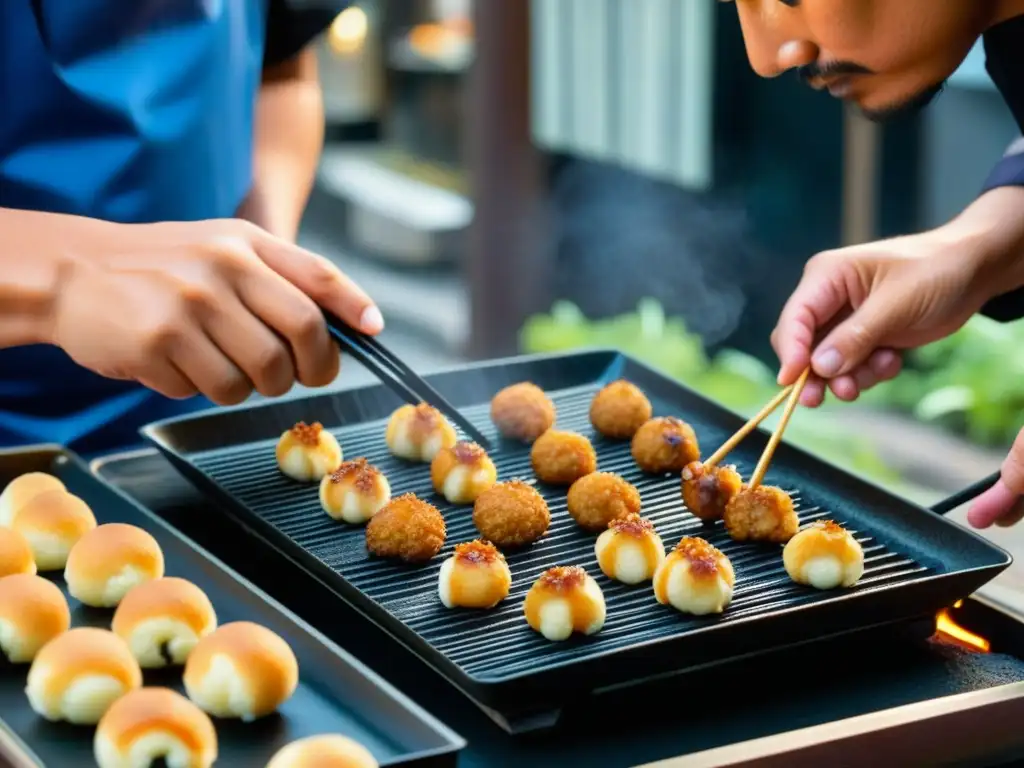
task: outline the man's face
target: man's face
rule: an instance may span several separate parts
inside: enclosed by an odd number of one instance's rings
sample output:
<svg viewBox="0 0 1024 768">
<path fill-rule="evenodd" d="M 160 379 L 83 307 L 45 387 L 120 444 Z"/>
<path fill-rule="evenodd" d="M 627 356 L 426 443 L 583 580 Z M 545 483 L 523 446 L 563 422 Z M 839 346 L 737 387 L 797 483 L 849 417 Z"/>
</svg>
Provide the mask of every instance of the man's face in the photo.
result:
<svg viewBox="0 0 1024 768">
<path fill-rule="evenodd" d="M 796 69 L 810 86 L 828 90 L 836 97 L 856 103 L 869 118 L 880 119 L 924 106 L 940 91 L 946 79 L 955 71 L 990 21 L 991 5 L 981 0 L 736 0 L 747 52 L 753 69 L 763 77 L 773 77 L 788 69 Z"/>
</svg>

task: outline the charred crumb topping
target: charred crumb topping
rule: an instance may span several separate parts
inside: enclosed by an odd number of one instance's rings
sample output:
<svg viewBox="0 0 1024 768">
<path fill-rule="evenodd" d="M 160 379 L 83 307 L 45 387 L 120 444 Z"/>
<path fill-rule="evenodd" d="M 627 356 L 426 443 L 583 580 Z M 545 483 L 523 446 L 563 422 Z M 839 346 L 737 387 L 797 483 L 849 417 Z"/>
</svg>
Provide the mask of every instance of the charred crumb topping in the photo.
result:
<svg viewBox="0 0 1024 768">
<path fill-rule="evenodd" d="M 842 526 L 834 521 L 830 520 L 824 520 L 816 522 L 815 527 L 820 529 L 826 534 L 835 536 L 839 535 L 843 535 L 847 533 L 846 529 Z"/>
<path fill-rule="evenodd" d="M 452 449 L 452 455 L 458 463 L 470 465 L 475 464 L 485 457 L 486 453 L 482 447 L 475 443 L 470 441 L 459 441 Z"/>
<path fill-rule="evenodd" d="M 555 566 L 544 572 L 537 582 L 538 586 L 554 591 L 563 592 L 582 587 L 586 581 L 587 573 L 581 566 Z"/>
<path fill-rule="evenodd" d="M 318 445 L 323 428 L 322 423 L 316 422 L 308 425 L 304 422 L 300 421 L 290 429 L 290 433 L 297 442 L 307 446 L 313 447 Z"/>
<path fill-rule="evenodd" d="M 331 475 L 331 482 L 335 483 L 350 482 L 354 488 L 362 492 L 371 492 L 376 490 L 376 481 L 381 474 L 379 470 L 368 462 L 365 458 L 361 457 L 356 459 L 342 463 Z"/>
<path fill-rule="evenodd" d="M 416 425 L 424 429 L 433 429 L 440 423 L 441 415 L 437 409 L 425 403 L 421 403 L 413 409 L 413 418 Z"/>
<path fill-rule="evenodd" d="M 487 564 L 504 561 L 504 556 L 492 543 L 481 540 L 475 540 L 470 542 L 461 543 L 455 546 L 454 555 L 458 560 L 474 564 Z"/>
<path fill-rule="evenodd" d="M 690 571 L 695 574 L 710 575 L 718 572 L 721 560 L 723 556 L 719 550 L 703 539 L 695 537 L 683 537 L 676 547 L 676 551 L 687 560 L 690 566 Z"/>
<path fill-rule="evenodd" d="M 623 517 L 615 519 L 609 523 L 608 528 L 618 533 L 635 537 L 640 538 L 654 531 L 654 526 L 652 522 L 635 513 L 631 513 Z"/>
</svg>

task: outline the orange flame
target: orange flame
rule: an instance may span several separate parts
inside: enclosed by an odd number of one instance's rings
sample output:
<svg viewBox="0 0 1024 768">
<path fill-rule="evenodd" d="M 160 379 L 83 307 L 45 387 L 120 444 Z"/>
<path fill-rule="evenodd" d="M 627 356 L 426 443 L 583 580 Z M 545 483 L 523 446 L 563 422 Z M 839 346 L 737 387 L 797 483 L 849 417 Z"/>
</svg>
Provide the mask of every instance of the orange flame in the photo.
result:
<svg viewBox="0 0 1024 768">
<path fill-rule="evenodd" d="M 953 643 L 970 650 L 985 653 L 990 651 L 990 641 L 974 633 L 958 624 L 952 617 L 949 609 L 942 609 L 936 617 L 936 634 L 945 641 Z M 955 603 L 953 609 L 959 608 L 962 604 L 962 600 Z"/>
</svg>

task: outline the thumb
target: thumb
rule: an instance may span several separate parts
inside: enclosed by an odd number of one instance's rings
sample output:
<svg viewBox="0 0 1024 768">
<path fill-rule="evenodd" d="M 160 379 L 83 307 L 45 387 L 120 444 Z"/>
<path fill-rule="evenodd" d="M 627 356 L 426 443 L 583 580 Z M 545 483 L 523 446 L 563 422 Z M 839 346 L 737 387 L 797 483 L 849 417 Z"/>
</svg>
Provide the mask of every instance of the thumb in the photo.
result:
<svg viewBox="0 0 1024 768">
<path fill-rule="evenodd" d="M 865 362 L 878 347 L 885 346 L 884 341 L 892 332 L 899 329 L 903 303 L 886 292 L 880 291 L 870 294 L 866 301 L 845 320 L 836 325 L 817 346 L 811 359 L 812 371 L 823 378 L 829 379 L 849 373 Z"/>
<path fill-rule="evenodd" d="M 1024 490 L 1024 430 L 1017 437 L 1002 467 L 1000 480 L 990 489 L 976 499 L 970 508 L 968 514 L 968 521 L 974 528 L 986 528 L 995 523 L 1017 522 L 1011 519 L 1021 507 Z"/>
<path fill-rule="evenodd" d="M 327 259 L 290 242 L 266 233 L 256 245 L 260 258 L 272 269 L 306 294 L 321 307 L 335 315 L 351 327 L 368 334 L 376 334 L 383 330 L 384 322 L 380 311 L 374 302 L 358 285 Z"/>
</svg>

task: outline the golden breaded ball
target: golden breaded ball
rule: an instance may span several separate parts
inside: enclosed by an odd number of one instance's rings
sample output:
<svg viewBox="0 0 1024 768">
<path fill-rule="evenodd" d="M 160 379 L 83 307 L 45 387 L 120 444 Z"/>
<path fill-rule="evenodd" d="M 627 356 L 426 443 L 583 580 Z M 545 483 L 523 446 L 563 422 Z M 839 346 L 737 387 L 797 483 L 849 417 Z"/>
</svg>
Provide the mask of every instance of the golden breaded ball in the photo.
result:
<svg viewBox="0 0 1024 768">
<path fill-rule="evenodd" d="M 551 517 L 547 503 L 534 487 L 521 481 L 514 480 L 509 482 L 498 483 L 482 493 L 474 504 L 473 521 L 483 538 L 502 548 L 520 547 L 533 543 L 546 533 L 550 525 Z"/>
<path fill-rule="evenodd" d="M 619 380 L 606 385 L 597 393 L 592 401 L 589 414 L 591 423 L 596 430 L 607 438 L 621 440 L 631 439 L 640 427 L 652 417 L 652 406 L 649 400 L 639 388 L 626 380 Z"/>
<path fill-rule="evenodd" d="M 638 466 L 644 471 L 652 474 L 679 473 L 688 464 L 699 459 L 699 445 L 695 432 L 689 424 L 675 417 L 657 417 L 646 422 L 633 437 L 631 445 L 631 453 Z"/>
<path fill-rule="evenodd" d="M 611 521 L 632 514 L 638 514 L 641 508 L 641 498 L 637 488 L 616 474 L 608 473 L 599 473 L 595 472 L 579 479 L 570 488 L 567 495 L 567 507 L 569 513 L 580 527 L 591 532 L 600 532 L 606 529 Z"/>
<path fill-rule="evenodd" d="M 531 463 L 535 474 L 540 481 L 550 485 L 570 485 L 580 478 L 595 471 L 597 467 L 597 456 L 588 438 L 576 433 L 554 430 L 549 430 L 535 441 L 531 450 Z"/>
<path fill-rule="evenodd" d="M 446 537 L 446 526 L 443 516 L 434 506 L 409 493 L 394 499 L 369 520 L 365 531 L 367 549 L 371 554 L 379 557 L 399 559 L 411 563 L 425 563 L 438 554 L 443 547 Z"/>
<path fill-rule="evenodd" d="M 491 419 L 501 434 L 507 438 L 524 442 L 531 443 L 554 425 L 556 418 L 556 409 L 549 397 L 537 385 L 527 382 L 510 385 L 496 394 L 491 403 Z"/>
</svg>

